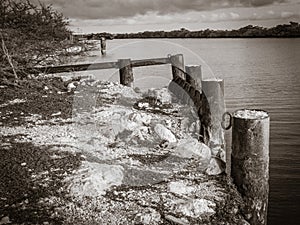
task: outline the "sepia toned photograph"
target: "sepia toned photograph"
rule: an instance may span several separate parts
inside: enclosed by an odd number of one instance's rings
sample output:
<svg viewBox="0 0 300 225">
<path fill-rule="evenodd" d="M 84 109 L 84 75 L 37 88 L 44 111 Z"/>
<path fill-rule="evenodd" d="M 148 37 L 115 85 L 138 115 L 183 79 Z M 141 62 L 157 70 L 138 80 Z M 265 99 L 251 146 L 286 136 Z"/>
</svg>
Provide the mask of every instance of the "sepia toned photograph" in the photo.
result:
<svg viewBox="0 0 300 225">
<path fill-rule="evenodd" d="M 300 0 L 0 0 L 0 225 L 295 225 L 299 224 L 300 176 Z"/>
</svg>

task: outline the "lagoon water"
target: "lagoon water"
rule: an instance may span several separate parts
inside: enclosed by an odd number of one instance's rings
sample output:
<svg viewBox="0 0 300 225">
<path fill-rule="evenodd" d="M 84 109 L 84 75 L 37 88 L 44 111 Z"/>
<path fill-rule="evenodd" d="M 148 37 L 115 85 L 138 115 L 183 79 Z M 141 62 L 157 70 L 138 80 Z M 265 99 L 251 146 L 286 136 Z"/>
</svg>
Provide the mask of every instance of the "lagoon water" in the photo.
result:
<svg viewBox="0 0 300 225">
<path fill-rule="evenodd" d="M 164 57 L 169 54 L 184 53 L 185 64 L 202 65 L 203 77 L 217 77 L 225 79 L 225 92 L 226 110 L 230 112 L 243 108 L 254 108 L 268 111 L 271 119 L 270 156 L 270 191 L 268 221 L 268 225 L 299 224 L 300 182 L 300 38 L 296 39 L 151 39 L 142 40 L 138 39 L 116 40 L 107 41 L 107 53 L 106 57 L 100 56 L 100 52 L 95 51 L 93 56 L 84 59 L 91 62 L 112 61 L 122 58 L 140 59 L 158 57 Z M 135 85 L 141 88 L 158 87 L 167 85 L 171 78 L 170 66 L 164 65 L 134 69 Z M 118 81 L 118 71 L 112 70 L 101 71 L 88 71 L 87 73 L 95 74 L 98 78 Z"/>
</svg>

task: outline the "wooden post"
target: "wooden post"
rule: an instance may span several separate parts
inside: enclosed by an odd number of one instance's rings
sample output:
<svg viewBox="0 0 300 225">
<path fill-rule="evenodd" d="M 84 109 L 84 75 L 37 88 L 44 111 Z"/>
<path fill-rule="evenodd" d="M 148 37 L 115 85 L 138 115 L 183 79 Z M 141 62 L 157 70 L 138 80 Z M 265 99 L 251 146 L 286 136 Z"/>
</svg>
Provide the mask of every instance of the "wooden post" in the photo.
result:
<svg viewBox="0 0 300 225">
<path fill-rule="evenodd" d="M 246 218 L 250 223 L 252 225 L 267 225 L 267 219 L 268 198 L 269 190 L 269 132 L 270 120 L 268 115 L 266 112 L 259 110 L 236 110 L 233 115 L 232 140 L 231 169 L 231 174 L 234 182 L 237 186 L 238 190 L 243 196 L 245 204 L 245 212 Z"/>
<path fill-rule="evenodd" d="M 182 54 L 178 54 L 176 55 L 172 55 L 170 58 L 171 63 L 172 67 L 172 71 L 173 79 L 177 77 L 178 76 L 182 78 L 183 79 L 185 79 L 184 70 L 184 59 Z"/>
<path fill-rule="evenodd" d="M 186 78 L 185 78 L 187 82 L 191 84 L 192 88 L 193 87 L 201 93 L 202 93 L 202 75 L 201 66 L 199 65 L 187 65 L 186 67 L 185 65 L 186 74 Z"/>
<path fill-rule="evenodd" d="M 133 72 L 131 64 L 131 60 L 129 59 L 119 59 L 118 62 L 119 67 L 120 83 L 126 86 L 133 86 L 133 80 L 134 80 L 133 76 Z"/>
<path fill-rule="evenodd" d="M 106 38 L 105 37 L 101 37 L 100 40 L 101 50 L 101 54 L 104 55 L 106 54 Z"/>
<path fill-rule="evenodd" d="M 74 43 L 74 38 L 73 34 L 70 34 L 69 37 L 71 45 L 72 44 Z"/>
<path fill-rule="evenodd" d="M 225 111 L 224 90 L 224 80 L 220 79 L 213 79 L 209 80 L 203 80 L 202 83 L 202 90 L 207 99 L 210 111 L 211 117 L 211 127 L 210 134 L 209 147 L 214 148 L 220 148 L 224 150 L 225 150 L 225 144 L 224 131 L 221 125 L 222 121 L 222 115 L 223 115 Z"/>
</svg>

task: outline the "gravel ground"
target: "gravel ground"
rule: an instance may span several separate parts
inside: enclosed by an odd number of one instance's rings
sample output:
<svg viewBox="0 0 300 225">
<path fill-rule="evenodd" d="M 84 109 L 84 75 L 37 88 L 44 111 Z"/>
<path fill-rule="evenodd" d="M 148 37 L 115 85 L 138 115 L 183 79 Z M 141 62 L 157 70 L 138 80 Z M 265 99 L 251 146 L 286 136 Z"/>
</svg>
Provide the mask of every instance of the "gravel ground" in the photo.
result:
<svg viewBox="0 0 300 225">
<path fill-rule="evenodd" d="M 197 142 L 199 125 L 191 109 L 176 103 L 168 103 L 170 97 L 166 90 L 160 92 L 160 100 L 151 94 L 136 93 L 133 89 L 116 84 L 91 80 L 80 81 L 76 79 L 64 82 L 59 78 L 45 78 L 23 81 L 22 88 L 12 88 L 0 85 L 0 157 L 0 224 L 246 224 L 241 213 L 242 201 L 234 186 L 222 171 L 216 172 L 222 160 L 212 155 L 216 152 Z M 207 175 L 208 168 L 217 174 Z"/>
</svg>

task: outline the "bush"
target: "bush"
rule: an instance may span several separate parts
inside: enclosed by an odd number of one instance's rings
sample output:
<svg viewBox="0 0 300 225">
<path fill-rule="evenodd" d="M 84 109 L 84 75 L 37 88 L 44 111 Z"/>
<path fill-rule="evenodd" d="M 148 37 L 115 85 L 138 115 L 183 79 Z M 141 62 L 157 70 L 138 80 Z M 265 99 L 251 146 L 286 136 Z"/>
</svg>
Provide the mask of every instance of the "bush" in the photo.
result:
<svg viewBox="0 0 300 225">
<path fill-rule="evenodd" d="M 39 5 L 35 5 L 28 0 L 1 0 L 0 5 L 0 36 L 1 40 L 0 57 L 0 76 L 9 76 L 13 74 L 15 78 L 24 71 L 25 68 L 40 65 L 44 65 L 62 63 L 69 54 L 66 50 L 72 45 L 68 40 L 71 34 L 70 30 L 68 28 L 68 21 L 62 14 L 52 9 L 50 5 L 45 5 L 39 2 Z"/>
</svg>

